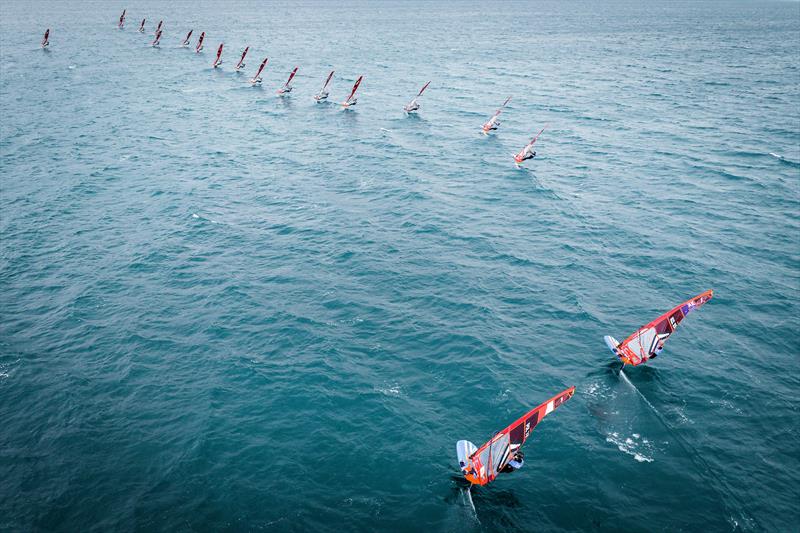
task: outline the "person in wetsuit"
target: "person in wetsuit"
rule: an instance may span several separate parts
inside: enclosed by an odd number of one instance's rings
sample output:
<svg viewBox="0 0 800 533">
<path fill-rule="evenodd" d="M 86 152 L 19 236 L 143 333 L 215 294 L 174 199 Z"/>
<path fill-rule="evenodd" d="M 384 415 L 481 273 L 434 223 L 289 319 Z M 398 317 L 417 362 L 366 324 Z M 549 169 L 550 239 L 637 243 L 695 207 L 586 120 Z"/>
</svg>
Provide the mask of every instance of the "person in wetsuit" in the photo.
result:
<svg viewBox="0 0 800 533">
<path fill-rule="evenodd" d="M 518 470 L 523 467 L 524 463 L 524 455 L 522 451 L 518 450 L 514 455 L 510 461 L 499 471 L 502 473 L 510 473 Z"/>
</svg>

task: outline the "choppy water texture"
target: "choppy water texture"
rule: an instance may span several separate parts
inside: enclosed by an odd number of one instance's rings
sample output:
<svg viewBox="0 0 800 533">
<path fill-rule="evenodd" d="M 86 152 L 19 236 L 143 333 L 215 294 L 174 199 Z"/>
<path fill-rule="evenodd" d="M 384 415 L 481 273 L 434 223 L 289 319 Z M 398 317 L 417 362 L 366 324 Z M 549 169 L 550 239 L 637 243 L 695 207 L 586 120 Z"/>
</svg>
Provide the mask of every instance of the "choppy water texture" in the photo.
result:
<svg viewBox="0 0 800 533">
<path fill-rule="evenodd" d="M 315 3 L 17 2 L 0 3 L 2 159 L 0 287 L 0 530 L 216 530 L 335 531 L 792 530 L 800 523 L 800 401 L 798 394 L 800 83 L 800 4 L 757 2 Z M 475 513 L 455 480 L 455 440 L 483 441 L 523 412 L 573 383 L 577 395 L 537 428 L 527 446 L 527 468 L 473 493 Z M 669 307 L 710 287 L 717 296 L 682 326 L 655 364 L 618 374 L 601 336 L 622 337 Z M 336 69 L 331 99 L 341 101 L 358 75 L 365 75 L 359 105 L 348 113 L 311 99 L 331 67 Z M 510 157 L 545 123 L 535 161 L 517 170 Z M 514 96 L 497 136 L 480 136 L 479 126 L 508 95 Z M 206 52 L 198 55 L 176 45 L 190 28 L 207 33 Z M 418 117 L 405 117 L 401 107 L 430 78 Z M 292 96 L 281 101 L 274 93 L 295 64 L 301 67 Z M 260 90 L 245 81 L 266 54 L 271 58 Z M 245 44 L 251 47 L 246 74 L 233 74 L 232 65 Z M 148 47 L 158 19 L 166 21 L 161 50 Z M 209 68 L 218 42 L 226 43 L 221 72 Z M 41 33 L 51 26 L 51 49 L 39 50 Z M 114 28 L 122 7 L 128 8 L 128 28 Z M 147 34 L 134 30 L 147 17 Z"/>
</svg>

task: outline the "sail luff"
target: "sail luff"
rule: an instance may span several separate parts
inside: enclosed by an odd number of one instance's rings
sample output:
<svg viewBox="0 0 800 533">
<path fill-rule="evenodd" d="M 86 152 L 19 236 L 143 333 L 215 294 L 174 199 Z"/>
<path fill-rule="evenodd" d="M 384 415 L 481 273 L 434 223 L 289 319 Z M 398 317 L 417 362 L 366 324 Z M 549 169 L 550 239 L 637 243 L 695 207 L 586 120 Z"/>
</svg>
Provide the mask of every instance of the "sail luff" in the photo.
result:
<svg viewBox="0 0 800 533">
<path fill-rule="evenodd" d="M 428 86 L 430 85 L 431 81 L 428 81 L 421 89 L 418 93 L 417 98 L 421 96 Z"/>
<path fill-rule="evenodd" d="M 260 66 L 255 76 L 254 75 L 254 79 L 257 79 L 260 75 L 265 67 L 268 61 L 268 58 L 265 58 L 260 65 Z"/>
<path fill-rule="evenodd" d="M 333 75 L 335 71 L 333 69 L 329 74 L 323 86 L 322 91 L 325 91 L 329 85 Z"/>
<path fill-rule="evenodd" d="M 295 76 L 297 72 L 298 68 L 299 67 L 295 67 L 291 73 L 287 81 L 284 86 L 284 87 L 288 87 Z"/>
</svg>

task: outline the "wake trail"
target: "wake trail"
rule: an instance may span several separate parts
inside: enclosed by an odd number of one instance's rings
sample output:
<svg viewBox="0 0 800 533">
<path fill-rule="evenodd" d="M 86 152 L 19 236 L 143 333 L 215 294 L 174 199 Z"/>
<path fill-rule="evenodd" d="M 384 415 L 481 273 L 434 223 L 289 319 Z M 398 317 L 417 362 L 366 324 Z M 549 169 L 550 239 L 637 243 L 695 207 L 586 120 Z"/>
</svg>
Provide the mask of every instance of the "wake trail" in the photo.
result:
<svg viewBox="0 0 800 533">
<path fill-rule="evenodd" d="M 746 506 L 733 492 L 725 481 L 715 472 L 711 466 L 694 447 L 673 429 L 662 414 L 628 378 L 621 368 L 619 375 L 642 399 L 653 412 L 661 423 L 684 451 L 698 470 L 702 473 L 708 474 L 715 483 L 707 483 L 717 494 L 729 513 L 735 514 L 739 514 L 748 529 L 763 530 L 749 512 L 745 512 Z M 732 510 L 730 499 L 734 502 L 738 513 Z M 739 527 L 739 523 L 733 520 L 735 530 Z"/>
<path fill-rule="evenodd" d="M 478 518 L 477 513 L 471 494 L 471 487 L 469 487 L 465 489 L 466 497 L 470 505 L 473 512 L 473 517 L 475 521 L 479 524 L 480 524 L 480 520 Z"/>
<path fill-rule="evenodd" d="M 770 151 L 769 155 L 790 166 L 800 166 L 800 162 L 789 159 L 786 158 L 786 157 Z"/>
</svg>

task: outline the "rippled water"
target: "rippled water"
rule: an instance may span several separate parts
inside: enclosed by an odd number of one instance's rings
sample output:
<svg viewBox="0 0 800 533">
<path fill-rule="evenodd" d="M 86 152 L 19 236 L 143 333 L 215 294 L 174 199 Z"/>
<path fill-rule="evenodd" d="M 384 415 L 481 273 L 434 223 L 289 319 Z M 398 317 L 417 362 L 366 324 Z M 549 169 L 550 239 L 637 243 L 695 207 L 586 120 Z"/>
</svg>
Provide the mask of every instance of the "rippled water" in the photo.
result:
<svg viewBox="0 0 800 533">
<path fill-rule="evenodd" d="M 796 371 L 800 307 L 800 4 L 788 2 L 305 3 L 218 2 L 206 3 L 10 2 L 0 3 L 0 237 L 0 529 L 9 530 L 527 530 L 792 530 L 800 521 L 800 380 Z M 577 395 L 539 426 L 526 446 L 527 468 L 473 492 L 474 512 L 456 480 L 455 440 L 481 442 L 531 407 L 574 383 Z M 622 337 L 671 306 L 710 287 L 716 298 L 686 321 L 657 362 L 618 374 L 601 336 Z M 364 75 L 358 107 L 346 112 L 311 100 L 330 68 L 336 68 L 331 99 L 341 101 L 358 75 Z M 536 160 L 517 170 L 510 156 L 546 123 Z M 513 96 L 497 136 L 480 136 L 479 127 L 508 94 Z M 205 53 L 198 55 L 176 46 L 190 28 L 208 33 Z M 401 107 L 430 79 L 418 117 L 405 117 Z M 260 90 L 245 83 L 263 56 L 271 57 Z M 301 66 L 291 98 L 274 97 L 293 66 Z M 234 74 L 231 66 L 244 46 L 251 46 L 246 74 Z M 166 21 L 161 50 L 148 47 L 158 19 Z M 225 41 L 223 70 L 209 68 L 218 42 Z M 125 31 L 114 28 L 122 6 L 129 10 Z M 51 49 L 37 47 L 49 25 Z M 146 35 L 134 31 L 142 17 L 148 17 Z"/>
</svg>

